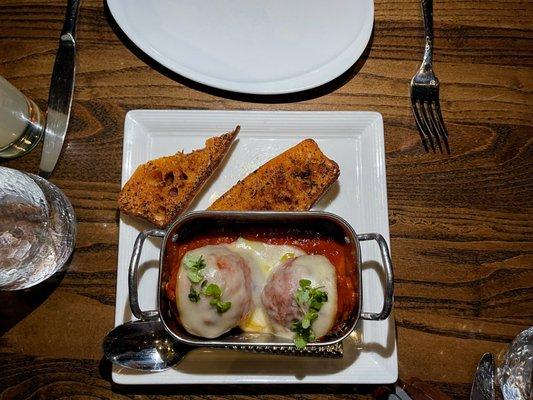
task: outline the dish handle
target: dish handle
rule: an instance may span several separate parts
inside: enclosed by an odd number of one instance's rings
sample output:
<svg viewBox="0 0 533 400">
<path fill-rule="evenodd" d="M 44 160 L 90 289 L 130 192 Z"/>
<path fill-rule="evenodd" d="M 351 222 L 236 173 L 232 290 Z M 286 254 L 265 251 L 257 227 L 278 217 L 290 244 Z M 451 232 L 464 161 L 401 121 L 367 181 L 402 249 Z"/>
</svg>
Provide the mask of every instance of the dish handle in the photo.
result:
<svg viewBox="0 0 533 400">
<path fill-rule="evenodd" d="M 393 280 L 394 278 L 392 262 L 389 249 L 386 241 L 382 235 L 377 233 L 368 233 L 366 234 L 358 234 L 356 238 L 360 241 L 367 241 L 372 240 L 376 241 L 379 247 L 383 264 L 385 271 L 385 284 L 384 301 L 382 309 L 380 313 L 361 312 L 360 317 L 365 320 L 384 320 L 388 318 L 391 312 L 393 304 L 394 284 Z"/>
<path fill-rule="evenodd" d="M 143 321 L 158 319 L 159 315 L 158 311 L 154 310 L 148 311 L 142 311 L 139 305 L 138 296 L 138 268 L 144 242 L 149 237 L 159 237 L 161 238 L 165 236 L 165 231 L 158 229 L 152 229 L 148 230 L 145 230 L 139 233 L 134 244 L 132 255 L 129 266 L 128 280 L 130 309 L 135 317 Z"/>
</svg>

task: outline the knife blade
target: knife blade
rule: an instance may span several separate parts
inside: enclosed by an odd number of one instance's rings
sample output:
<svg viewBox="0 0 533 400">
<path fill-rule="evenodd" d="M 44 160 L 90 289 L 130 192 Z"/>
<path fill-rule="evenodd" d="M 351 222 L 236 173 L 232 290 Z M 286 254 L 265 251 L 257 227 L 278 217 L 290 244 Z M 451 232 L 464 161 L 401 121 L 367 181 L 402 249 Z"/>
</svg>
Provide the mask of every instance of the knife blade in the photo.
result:
<svg viewBox="0 0 533 400">
<path fill-rule="evenodd" d="M 80 0 L 68 0 L 66 15 L 59 42 L 59 46 L 53 69 L 48 101 L 48 106 L 45 127 L 45 132 L 43 148 L 39 170 L 39 175 L 45 178 L 49 177 L 54 169 L 61 152 L 68 126 L 73 96 L 75 77 L 76 41 L 76 22 L 79 10 Z"/>
<path fill-rule="evenodd" d="M 494 377 L 494 361 L 492 353 L 485 353 L 480 360 L 475 374 L 470 396 L 470 400 L 495 400 Z"/>
</svg>

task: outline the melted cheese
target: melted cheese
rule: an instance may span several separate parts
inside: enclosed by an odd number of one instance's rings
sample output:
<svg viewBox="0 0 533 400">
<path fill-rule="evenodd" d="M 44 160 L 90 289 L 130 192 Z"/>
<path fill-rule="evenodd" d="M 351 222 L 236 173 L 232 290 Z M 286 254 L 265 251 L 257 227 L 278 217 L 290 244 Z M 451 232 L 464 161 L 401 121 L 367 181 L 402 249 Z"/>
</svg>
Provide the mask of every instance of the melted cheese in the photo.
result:
<svg viewBox="0 0 533 400">
<path fill-rule="evenodd" d="M 334 267 L 325 256 L 308 255 L 302 250 L 296 247 L 287 245 L 274 245 L 240 238 L 229 245 L 205 246 L 188 252 L 184 258 L 189 257 L 197 258 L 202 255 L 207 265 L 201 272 L 209 283 L 215 283 L 222 289 L 222 301 L 231 301 L 231 308 L 221 315 L 209 303 L 210 299 L 202 295 L 197 303 L 191 302 L 188 297 L 191 285 L 187 277 L 187 270 L 183 260 L 178 275 L 178 282 L 176 286 L 176 301 L 182 324 L 188 332 L 201 337 L 212 338 L 219 336 L 238 325 L 244 332 L 263 333 L 271 333 L 293 339 L 294 335 L 288 327 L 277 323 L 269 314 L 264 302 L 266 285 L 275 285 L 281 270 L 285 264 L 290 263 L 290 274 L 281 279 L 290 280 L 291 289 L 284 292 L 289 301 L 293 298 L 300 279 L 310 279 L 313 287 L 320 286 L 328 293 L 328 300 L 322 307 L 317 318 L 313 323 L 312 328 L 317 337 L 323 336 L 332 328 L 336 318 L 337 304 L 336 272 Z M 232 268 L 219 268 L 220 258 L 225 258 Z"/>
<path fill-rule="evenodd" d="M 268 282 L 263 295 L 265 302 L 275 302 L 281 296 L 274 296 L 269 299 L 269 293 L 270 285 L 277 286 L 278 294 L 294 297 L 294 292 L 298 288 L 300 279 L 304 279 L 311 280 L 311 287 L 321 287 L 321 290 L 326 292 L 328 296 L 328 301 L 324 303 L 318 313 L 318 317 L 312 324 L 312 329 L 317 338 L 324 336 L 333 328 L 336 319 L 337 309 L 337 285 L 336 272 L 335 268 L 326 257 L 319 255 L 304 255 L 294 259 L 281 275 L 284 266 L 282 266 L 273 273 Z M 290 323 L 281 325 L 273 321 L 276 333 L 288 337 L 294 337 L 294 333 L 290 331 Z M 286 294 L 278 290 L 283 287 L 280 279 L 289 281 L 287 286 L 291 288 Z"/>
<path fill-rule="evenodd" d="M 227 246 L 245 259 L 250 267 L 252 278 L 252 295 L 254 307 L 248 318 L 242 321 L 239 326 L 244 332 L 272 333 L 273 331 L 270 321 L 263 309 L 261 298 L 262 291 L 268 278 L 276 268 L 290 258 L 306 254 L 306 253 L 297 247 L 286 245 L 273 245 L 257 241 L 252 241 L 240 238 Z"/>
<path fill-rule="evenodd" d="M 249 266 L 239 255 L 233 252 L 223 245 L 212 246 L 210 245 L 187 252 L 182 261 L 178 275 L 178 281 L 176 287 L 176 302 L 182 325 L 189 333 L 206 338 L 215 338 L 235 327 L 247 316 L 251 306 L 251 283 Z M 187 278 L 188 269 L 183 261 L 188 258 L 197 259 L 201 256 L 205 260 L 206 267 L 200 270 L 207 282 L 218 285 L 222 292 L 221 301 L 231 301 L 231 307 L 225 313 L 218 313 L 216 307 L 210 304 L 211 297 L 201 295 L 198 302 L 192 302 L 189 298 L 192 282 Z M 193 287 L 199 292 L 199 284 Z"/>
</svg>

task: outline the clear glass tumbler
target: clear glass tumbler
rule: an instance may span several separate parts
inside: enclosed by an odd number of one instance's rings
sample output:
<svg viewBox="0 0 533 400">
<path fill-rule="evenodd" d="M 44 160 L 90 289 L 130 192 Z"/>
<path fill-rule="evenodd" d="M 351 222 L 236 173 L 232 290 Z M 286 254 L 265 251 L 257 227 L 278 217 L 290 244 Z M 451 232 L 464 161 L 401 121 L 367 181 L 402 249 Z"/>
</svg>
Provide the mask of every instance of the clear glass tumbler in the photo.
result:
<svg viewBox="0 0 533 400">
<path fill-rule="evenodd" d="M 34 286 L 43 281 L 64 267 L 74 248 L 76 229 L 76 220 L 73 208 L 66 196 L 54 185 L 46 180 L 35 175 L 0 166 L 0 291 L 25 289 Z"/>
<path fill-rule="evenodd" d="M 29 99 L 0 75 L 0 158 L 5 159 L 12 159 L 23 155 L 32 150 L 37 144 L 43 135 L 44 129 L 44 118 L 43 114 L 35 103 Z"/>
<path fill-rule="evenodd" d="M 498 370 L 501 389 L 504 400 L 529 400 L 533 399 L 533 326 L 517 335 L 507 350 L 502 367 Z"/>
</svg>

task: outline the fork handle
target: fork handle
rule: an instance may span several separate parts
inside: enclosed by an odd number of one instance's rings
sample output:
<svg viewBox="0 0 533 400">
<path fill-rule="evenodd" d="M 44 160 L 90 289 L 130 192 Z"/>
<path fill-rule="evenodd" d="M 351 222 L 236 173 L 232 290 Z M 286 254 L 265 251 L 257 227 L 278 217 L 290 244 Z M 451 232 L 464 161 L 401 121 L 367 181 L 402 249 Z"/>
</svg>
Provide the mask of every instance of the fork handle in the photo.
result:
<svg viewBox="0 0 533 400">
<path fill-rule="evenodd" d="M 422 11 L 424 24 L 425 40 L 425 48 L 423 61 L 421 69 L 431 69 L 433 60 L 433 42 L 434 38 L 433 29 L 433 0 L 421 0 Z"/>
</svg>

